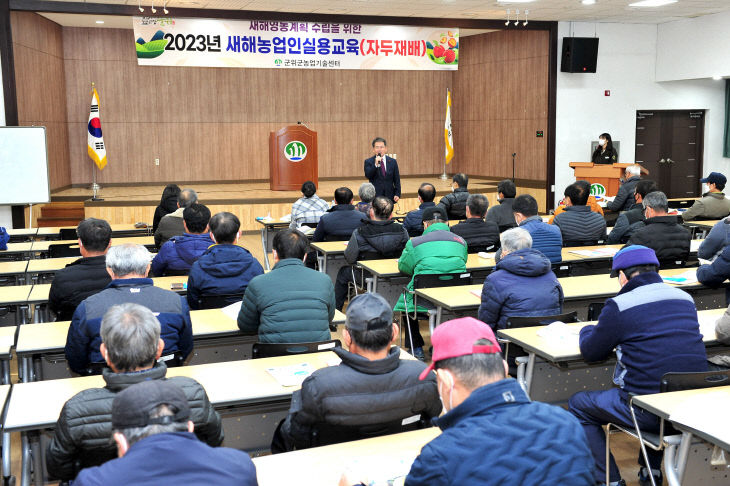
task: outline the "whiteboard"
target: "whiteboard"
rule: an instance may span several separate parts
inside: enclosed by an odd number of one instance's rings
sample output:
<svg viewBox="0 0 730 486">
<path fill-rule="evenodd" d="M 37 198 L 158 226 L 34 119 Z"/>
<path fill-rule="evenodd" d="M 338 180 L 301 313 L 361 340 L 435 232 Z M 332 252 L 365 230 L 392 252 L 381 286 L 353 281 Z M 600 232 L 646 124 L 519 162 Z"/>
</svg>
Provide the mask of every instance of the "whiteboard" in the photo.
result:
<svg viewBox="0 0 730 486">
<path fill-rule="evenodd" d="M 3 183 L 0 187 L 0 205 L 43 203 L 50 202 L 50 198 L 46 135 L 46 127 L 0 127 L 0 179 Z"/>
</svg>

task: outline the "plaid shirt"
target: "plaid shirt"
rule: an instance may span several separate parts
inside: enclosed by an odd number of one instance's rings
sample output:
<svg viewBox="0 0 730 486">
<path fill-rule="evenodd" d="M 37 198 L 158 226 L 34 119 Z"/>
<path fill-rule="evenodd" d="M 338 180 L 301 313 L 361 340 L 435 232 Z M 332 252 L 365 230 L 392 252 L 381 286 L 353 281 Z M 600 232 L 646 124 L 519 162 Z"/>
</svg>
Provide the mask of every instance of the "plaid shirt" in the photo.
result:
<svg viewBox="0 0 730 486">
<path fill-rule="evenodd" d="M 330 208 L 326 201 L 325 201 L 315 194 L 310 198 L 306 198 L 302 197 L 295 202 L 292 207 L 290 228 L 295 229 L 303 224 L 312 223 L 318 223 L 322 215 Z"/>
</svg>

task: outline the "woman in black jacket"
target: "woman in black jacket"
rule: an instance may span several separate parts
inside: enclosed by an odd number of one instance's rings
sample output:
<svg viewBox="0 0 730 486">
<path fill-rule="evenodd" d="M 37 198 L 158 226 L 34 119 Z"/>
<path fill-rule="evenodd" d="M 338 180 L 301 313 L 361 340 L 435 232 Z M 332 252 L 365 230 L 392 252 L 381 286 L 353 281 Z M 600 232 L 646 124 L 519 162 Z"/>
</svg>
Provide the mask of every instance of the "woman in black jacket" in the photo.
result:
<svg viewBox="0 0 730 486">
<path fill-rule="evenodd" d="M 595 164 L 612 164 L 618 162 L 618 155 L 612 144 L 612 140 L 610 134 L 604 133 L 599 136 L 599 144 L 592 155 L 592 162 Z"/>
<path fill-rule="evenodd" d="M 154 214 L 152 232 L 155 232 L 161 219 L 166 215 L 173 212 L 177 209 L 178 196 L 182 190 L 175 184 L 168 184 L 163 191 L 160 203 L 157 207 Z"/>
</svg>

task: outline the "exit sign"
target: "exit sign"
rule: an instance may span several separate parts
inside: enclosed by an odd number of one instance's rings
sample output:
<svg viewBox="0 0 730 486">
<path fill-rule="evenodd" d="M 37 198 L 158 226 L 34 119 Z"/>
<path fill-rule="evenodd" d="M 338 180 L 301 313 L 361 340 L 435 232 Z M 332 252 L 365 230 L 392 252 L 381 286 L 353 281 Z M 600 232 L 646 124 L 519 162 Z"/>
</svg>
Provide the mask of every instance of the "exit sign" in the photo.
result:
<svg viewBox="0 0 730 486">
<path fill-rule="evenodd" d="M 544 132 L 541 130 L 537 131 L 536 132 L 536 137 L 539 138 L 545 137 L 544 136 Z"/>
</svg>

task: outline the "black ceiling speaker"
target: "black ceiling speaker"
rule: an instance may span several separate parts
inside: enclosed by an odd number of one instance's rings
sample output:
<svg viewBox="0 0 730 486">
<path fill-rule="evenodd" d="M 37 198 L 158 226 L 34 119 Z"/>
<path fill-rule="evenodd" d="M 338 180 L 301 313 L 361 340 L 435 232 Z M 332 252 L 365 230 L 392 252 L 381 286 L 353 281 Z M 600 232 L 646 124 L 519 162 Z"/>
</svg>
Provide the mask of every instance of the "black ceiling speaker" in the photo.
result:
<svg viewBox="0 0 730 486">
<path fill-rule="evenodd" d="M 561 72 L 578 73 L 596 73 L 599 38 L 595 37 L 564 37 L 562 51 Z"/>
</svg>

